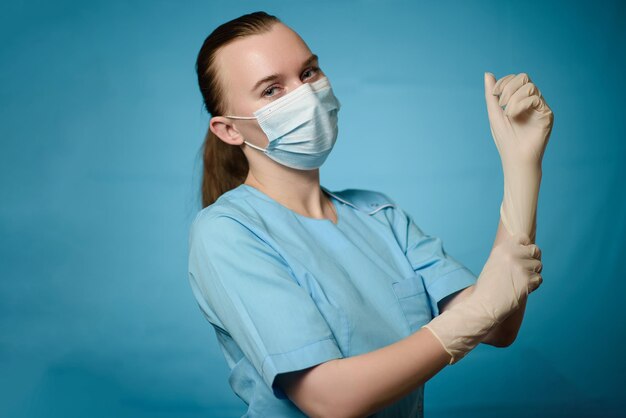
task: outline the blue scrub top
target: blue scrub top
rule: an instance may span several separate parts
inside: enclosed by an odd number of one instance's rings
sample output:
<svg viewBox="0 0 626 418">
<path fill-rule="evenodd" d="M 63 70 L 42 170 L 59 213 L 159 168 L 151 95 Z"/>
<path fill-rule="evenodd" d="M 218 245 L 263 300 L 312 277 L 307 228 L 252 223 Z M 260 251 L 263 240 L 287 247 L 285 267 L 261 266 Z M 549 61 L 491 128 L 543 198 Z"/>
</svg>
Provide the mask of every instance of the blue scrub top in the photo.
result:
<svg viewBox="0 0 626 418">
<path fill-rule="evenodd" d="M 248 406 L 246 417 L 306 417 L 275 383 L 276 374 L 304 369 L 330 360 L 363 354 L 392 344 L 415 332 L 439 313 L 438 301 L 475 283 L 478 278 L 467 268 L 445 252 L 440 238 L 425 234 L 407 213 L 383 193 L 364 189 L 348 189 L 332 192 L 321 186 L 336 208 L 338 222 L 307 217 L 294 212 L 252 186 L 242 184 L 220 196 L 215 202 L 198 213 L 190 228 L 189 278 L 194 296 L 203 314 L 213 327 L 221 350 L 230 369 L 229 383 L 234 391 Z M 420 386 L 404 398 L 373 415 L 373 417 L 423 417 L 423 386 Z"/>
</svg>

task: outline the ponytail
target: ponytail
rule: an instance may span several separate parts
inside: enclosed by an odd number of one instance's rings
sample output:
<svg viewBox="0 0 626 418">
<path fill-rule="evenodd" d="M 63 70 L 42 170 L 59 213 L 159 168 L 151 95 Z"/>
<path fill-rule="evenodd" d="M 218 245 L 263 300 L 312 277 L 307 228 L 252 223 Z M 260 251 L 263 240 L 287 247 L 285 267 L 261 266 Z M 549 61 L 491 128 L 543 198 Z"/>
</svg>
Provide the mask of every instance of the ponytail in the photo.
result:
<svg viewBox="0 0 626 418">
<path fill-rule="evenodd" d="M 248 173 L 248 161 L 240 147 L 227 144 L 221 140 L 208 128 L 203 147 L 203 172 L 201 190 L 203 208 L 213 203 L 219 196 L 243 183 Z"/>
<path fill-rule="evenodd" d="M 219 49 L 237 39 L 266 32 L 270 30 L 274 24 L 280 22 L 278 18 L 262 11 L 258 11 L 238 17 L 217 27 L 205 40 L 199 52 L 196 63 L 196 69 L 199 86 L 207 112 L 212 115 L 221 115 L 225 114 L 228 96 L 221 85 L 215 58 Z M 201 188 L 201 199 L 203 208 L 213 203 L 224 193 L 238 186 L 244 182 L 249 170 L 248 161 L 240 147 L 235 145 L 229 145 L 218 138 L 209 128 L 204 140 L 203 151 L 203 172 Z"/>
</svg>

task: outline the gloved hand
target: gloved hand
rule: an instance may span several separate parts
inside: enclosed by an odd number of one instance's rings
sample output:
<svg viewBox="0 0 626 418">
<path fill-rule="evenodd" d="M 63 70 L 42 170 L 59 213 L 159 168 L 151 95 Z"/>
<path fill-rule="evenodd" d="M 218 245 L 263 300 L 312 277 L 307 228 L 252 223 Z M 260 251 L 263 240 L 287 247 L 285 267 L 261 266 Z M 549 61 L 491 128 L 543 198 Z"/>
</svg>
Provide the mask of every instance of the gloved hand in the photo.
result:
<svg viewBox="0 0 626 418">
<path fill-rule="evenodd" d="M 500 210 L 502 222 L 510 234 L 523 233 L 527 235 L 534 241 L 536 222 L 537 203 L 542 171 L 541 166 L 542 160 L 553 126 L 553 114 L 535 84 L 531 82 L 527 74 L 523 73 L 507 75 L 496 82 L 493 73 L 485 73 L 484 81 L 486 102 L 491 132 L 500 155 L 504 176 L 504 195 Z"/>
<path fill-rule="evenodd" d="M 507 237 L 492 249 L 491 253 L 479 276 L 472 293 L 465 299 L 445 310 L 421 328 L 428 328 L 437 338 L 451 357 L 449 364 L 454 364 L 480 343 L 494 327 L 503 321 L 514 311 L 519 308 L 520 302 L 539 286 L 543 281 L 540 274 L 542 268 L 540 248 L 531 243 L 528 235 L 516 234 Z"/>
</svg>

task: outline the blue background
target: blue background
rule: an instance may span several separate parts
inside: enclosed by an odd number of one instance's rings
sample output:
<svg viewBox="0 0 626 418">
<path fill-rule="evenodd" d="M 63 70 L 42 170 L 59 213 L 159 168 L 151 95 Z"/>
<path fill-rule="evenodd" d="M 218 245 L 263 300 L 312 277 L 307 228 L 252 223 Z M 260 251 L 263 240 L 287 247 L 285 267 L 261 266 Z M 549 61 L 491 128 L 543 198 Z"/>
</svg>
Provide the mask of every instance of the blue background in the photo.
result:
<svg viewBox="0 0 626 418">
<path fill-rule="evenodd" d="M 189 223 L 199 208 L 200 148 L 208 121 L 196 83 L 194 62 L 204 38 L 219 24 L 245 13 L 265 9 L 296 30 L 318 55 L 342 105 L 338 143 L 322 170 L 322 184 L 333 190 L 353 187 L 380 190 L 397 200 L 428 234 L 442 237 L 447 251 L 479 274 L 494 241 L 503 189 L 499 156 L 490 134 L 484 99 L 483 72 L 491 70 L 497 77 L 525 71 L 541 90 L 556 118 L 545 156 L 538 214 L 537 243 L 543 251 L 544 283 L 529 299 L 525 319 L 516 343 L 504 350 L 482 344 L 456 365 L 444 369 L 426 384 L 425 410 L 428 417 L 550 417 L 617 416 L 626 412 L 619 397 L 626 392 L 624 297 L 626 293 L 625 82 L 626 7 L 623 2 L 559 1 L 390 1 L 230 2 L 122 1 L 13 1 L 0 5 L 0 139 L 1 204 L 0 209 L 0 415 L 8 417 L 239 417 L 246 409 L 227 384 L 228 370 L 209 323 L 201 316 L 187 281 L 187 240 Z"/>
</svg>

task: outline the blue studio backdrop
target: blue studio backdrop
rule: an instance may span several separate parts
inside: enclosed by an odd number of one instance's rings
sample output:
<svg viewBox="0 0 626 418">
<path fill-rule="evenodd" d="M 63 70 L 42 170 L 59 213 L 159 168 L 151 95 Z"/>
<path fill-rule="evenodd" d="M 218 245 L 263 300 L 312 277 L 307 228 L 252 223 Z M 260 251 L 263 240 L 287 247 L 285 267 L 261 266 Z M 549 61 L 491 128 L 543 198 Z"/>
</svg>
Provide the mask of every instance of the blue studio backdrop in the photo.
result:
<svg viewBox="0 0 626 418">
<path fill-rule="evenodd" d="M 626 6 L 620 1 L 327 1 L 305 2 L 277 1 L 4 1 L 0 7 L 0 186 L 0 416 L 13 418 L 92 417 L 239 417 L 246 409 L 227 384 L 228 370 L 210 326 L 193 300 L 187 277 L 188 227 L 198 209 L 202 142 L 209 118 L 203 109 L 194 71 L 195 58 L 204 39 L 218 24 L 258 9 L 274 14 L 298 32 L 317 55 L 341 102 L 339 142 L 321 170 L 321 183 L 330 189 L 364 188 L 382 191 L 398 201 L 426 233 L 443 238 L 446 251 L 479 274 L 494 241 L 503 186 L 499 155 L 491 137 L 484 99 L 483 72 L 492 71 L 497 77 L 525 71 L 537 85 L 555 114 L 554 128 L 545 154 L 538 212 L 537 243 L 543 251 L 543 285 L 529 297 L 525 319 L 515 344 L 504 349 L 481 344 L 460 363 L 445 368 L 425 385 L 425 410 L 427 417 L 616 417 L 626 413 L 621 397 L 626 391 L 624 296 L 626 292 L 625 94 Z"/>
</svg>

